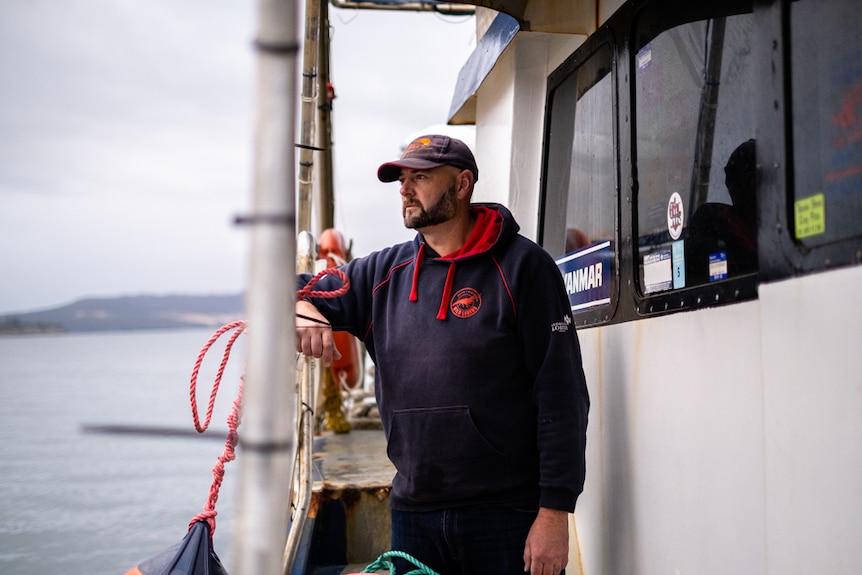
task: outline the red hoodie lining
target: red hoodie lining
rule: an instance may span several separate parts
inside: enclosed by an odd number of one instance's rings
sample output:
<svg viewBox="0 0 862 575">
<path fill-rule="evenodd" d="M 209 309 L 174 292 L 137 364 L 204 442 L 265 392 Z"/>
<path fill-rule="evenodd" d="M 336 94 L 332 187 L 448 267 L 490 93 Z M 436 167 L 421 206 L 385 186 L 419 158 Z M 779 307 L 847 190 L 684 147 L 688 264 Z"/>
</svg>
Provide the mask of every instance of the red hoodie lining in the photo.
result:
<svg viewBox="0 0 862 575">
<path fill-rule="evenodd" d="M 492 248 L 498 239 L 502 228 L 503 217 L 495 210 L 482 206 L 473 206 L 470 213 L 476 216 L 476 222 L 472 231 L 464 245 L 460 249 L 437 259 L 450 262 L 439 309 L 436 318 L 441 321 L 446 319 L 448 314 L 448 303 L 451 297 L 456 267 L 456 260 L 469 256 L 483 253 Z M 420 245 L 415 264 L 409 301 L 418 301 L 418 282 L 419 270 L 424 260 L 425 250 L 425 242 Z"/>
<path fill-rule="evenodd" d="M 499 237 L 502 227 L 503 216 L 495 210 L 482 206 L 475 206 L 471 208 L 471 213 L 476 216 L 476 222 L 473 230 L 465 243 L 460 249 L 439 258 L 446 261 L 457 259 L 484 252 L 493 247 Z"/>
</svg>

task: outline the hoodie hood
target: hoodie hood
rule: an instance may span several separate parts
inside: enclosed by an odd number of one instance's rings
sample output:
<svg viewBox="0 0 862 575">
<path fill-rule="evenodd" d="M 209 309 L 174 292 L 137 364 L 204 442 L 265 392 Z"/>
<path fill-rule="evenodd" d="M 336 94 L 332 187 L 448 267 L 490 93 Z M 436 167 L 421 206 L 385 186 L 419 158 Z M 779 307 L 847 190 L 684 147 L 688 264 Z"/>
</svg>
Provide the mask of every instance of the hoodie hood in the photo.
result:
<svg viewBox="0 0 862 575">
<path fill-rule="evenodd" d="M 448 313 L 448 303 L 451 295 L 457 264 L 467 260 L 491 255 L 497 247 L 505 244 L 517 234 L 519 227 L 512 215 L 504 206 L 497 204 L 471 204 L 471 216 L 475 219 L 475 224 L 468 239 L 460 249 L 443 256 L 436 255 L 433 251 L 428 255 L 429 248 L 421 234 L 417 234 L 414 243 L 416 248 L 410 301 L 418 301 L 418 289 L 419 273 L 427 257 L 431 257 L 434 262 L 449 263 L 449 269 L 447 274 L 437 319 L 446 320 Z"/>
</svg>

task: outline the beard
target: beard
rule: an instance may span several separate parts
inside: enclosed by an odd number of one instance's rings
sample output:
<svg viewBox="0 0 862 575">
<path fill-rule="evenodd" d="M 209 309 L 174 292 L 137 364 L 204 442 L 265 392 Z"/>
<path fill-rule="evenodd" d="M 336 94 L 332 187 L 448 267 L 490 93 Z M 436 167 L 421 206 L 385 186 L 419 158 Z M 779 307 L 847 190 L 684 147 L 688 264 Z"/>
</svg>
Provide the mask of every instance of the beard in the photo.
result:
<svg viewBox="0 0 862 575">
<path fill-rule="evenodd" d="M 436 203 L 430 206 L 427 210 L 417 201 L 413 200 L 405 203 L 402 209 L 402 214 L 405 227 L 409 229 L 419 229 L 444 223 L 454 217 L 457 209 L 456 190 L 455 185 L 450 185 L 446 192 L 440 197 Z M 406 208 L 409 206 L 414 206 L 419 208 L 419 212 L 409 217 Z"/>
</svg>

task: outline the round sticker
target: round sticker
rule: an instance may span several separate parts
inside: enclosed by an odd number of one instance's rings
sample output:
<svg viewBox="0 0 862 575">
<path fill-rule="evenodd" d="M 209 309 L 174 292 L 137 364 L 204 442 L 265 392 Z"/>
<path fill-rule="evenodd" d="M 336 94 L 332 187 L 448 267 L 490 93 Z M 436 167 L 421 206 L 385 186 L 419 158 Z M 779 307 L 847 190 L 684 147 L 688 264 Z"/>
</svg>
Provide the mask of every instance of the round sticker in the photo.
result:
<svg viewBox="0 0 862 575">
<path fill-rule="evenodd" d="M 668 230 L 672 239 L 677 240 L 681 235 L 684 224 L 684 210 L 681 197 L 678 192 L 674 192 L 669 199 L 667 210 L 667 220 Z"/>
</svg>

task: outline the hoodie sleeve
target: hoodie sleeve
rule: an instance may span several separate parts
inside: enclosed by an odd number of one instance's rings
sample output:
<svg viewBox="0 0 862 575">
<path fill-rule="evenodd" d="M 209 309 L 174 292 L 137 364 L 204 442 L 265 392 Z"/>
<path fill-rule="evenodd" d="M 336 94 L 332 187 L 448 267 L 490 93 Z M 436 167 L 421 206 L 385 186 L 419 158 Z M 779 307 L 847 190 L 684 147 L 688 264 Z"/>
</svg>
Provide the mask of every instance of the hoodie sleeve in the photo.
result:
<svg viewBox="0 0 862 575">
<path fill-rule="evenodd" d="M 549 254 L 537 246 L 521 260 L 524 264 L 519 275 L 520 285 L 518 300 L 518 328 L 525 354 L 526 367 L 533 379 L 533 396 L 537 412 L 537 437 L 540 462 L 540 506 L 573 512 L 578 495 L 582 492 L 585 475 L 585 448 L 589 401 L 578 337 L 571 315 L 570 306 L 560 271 Z"/>
<path fill-rule="evenodd" d="M 321 278 L 313 289 L 312 297 L 307 298 L 332 325 L 334 330 L 348 332 L 355 336 L 362 338 L 364 334 L 359 333 L 366 313 L 370 313 L 370 300 L 365 307 L 368 311 L 364 313 L 362 303 L 371 299 L 366 297 L 363 287 L 367 280 L 366 275 L 371 272 L 363 259 L 358 259 L 337 268 L 345 273 L 349 281 L 349 288 L 345 294 L 334 298 L 313 297 L 314 292 L 335 291 L 342 287 L 341 279 L 337 276 L 327 275 Z M 313 277 L 312 273 L 297 274 L 297 290 L 304 288 Z"/>
<path fill-rule="evenodd" d="M 336 331 L 347 331 L 365 342 L 372 324 L 372 299 L 375 287 L 389 272 L 392 266 L 402 258 L 412 258 L 407 244 L 401 244 L 354 260 L 337 268 L 346 273 L 350 286 L 344 295 L 334 298 L 312 297 L 308 299 L 330 322 Z M 314 291 L 333 291 L 341 288 L 341 280 L 337 276 L 326 275 L 314 286 Z M 297 290 L 303 289 L 312 278 L 313 274 L 297 274 Z"/>
</svg>

